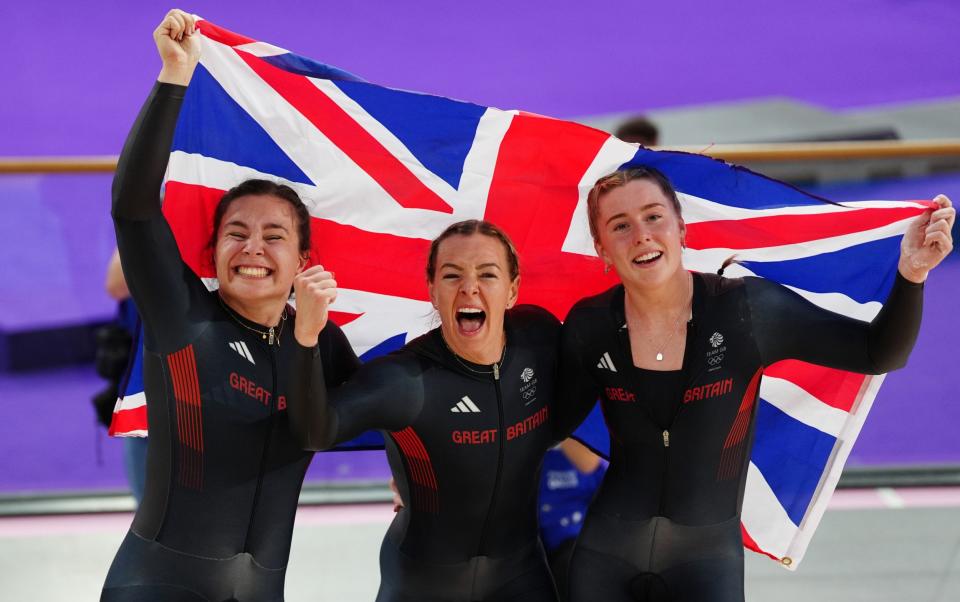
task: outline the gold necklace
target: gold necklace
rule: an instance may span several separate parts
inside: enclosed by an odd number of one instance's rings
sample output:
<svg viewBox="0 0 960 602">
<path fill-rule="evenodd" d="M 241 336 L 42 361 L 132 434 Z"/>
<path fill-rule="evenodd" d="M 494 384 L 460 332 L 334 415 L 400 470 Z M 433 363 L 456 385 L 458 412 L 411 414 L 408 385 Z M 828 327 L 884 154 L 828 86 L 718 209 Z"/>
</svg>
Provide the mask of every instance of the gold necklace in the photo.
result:
<svg viewBox="0 0 960 602">
<path fill-rule="evenodd" d="M 469 371 L 479 374 L 493 374 L 495 380 L 499 380 L 500 367 L 501 367 L 505 359 L 506 351 L 506 344 L 505 337 L 500 359 L 496 362 L 491 364 L 492 370 L 478 370 L 466 364 L 457 353 L 452 350 L 445 340 L 441 331 L 440 336 L 445 348 L 447 349 L 459 364 Z"/>
<path fill-rule="evenodd" d="M 661 363 L 664 359 L 663 352 L 679 331 L 679 326 L 684 315 L 688 315 L 688 320 L 692 318 L 692 275 L 689 275 L 690 289 L 691 291 L 687 305 L 677 316 L 670 331 L 662 344 L 657 348 L 655 344 L 653 349 L 657 349 L 655 360 Z M 648 339 L 653 343 L 653 339 Z"/>
<path fill-rule="evenodd" d="M 267 341 L 268 345 L 272 346 L 275 340 L 278 345 L 287 316 L 287 309 L 285 305 L 277 327 L 270 326 L 267 330 L 261 330 L 250 326 L 243 322 L 237 314 L 227 305 L 219 294 L 217 296 L 221 305 L 235 322 L 244 328 L 260 335 L 263 340 Z"/>
<path fill-rule="evenodd" d="M 668 345 L 674 338 L 679 330 L 681 319 L 685 312 L 681 312 L 674 323 L 672 328 L 665 341 L 660 347 L 655 356 L 656 361 L 662 362 L 664 358 L 663 352 Z"/>
</svg>

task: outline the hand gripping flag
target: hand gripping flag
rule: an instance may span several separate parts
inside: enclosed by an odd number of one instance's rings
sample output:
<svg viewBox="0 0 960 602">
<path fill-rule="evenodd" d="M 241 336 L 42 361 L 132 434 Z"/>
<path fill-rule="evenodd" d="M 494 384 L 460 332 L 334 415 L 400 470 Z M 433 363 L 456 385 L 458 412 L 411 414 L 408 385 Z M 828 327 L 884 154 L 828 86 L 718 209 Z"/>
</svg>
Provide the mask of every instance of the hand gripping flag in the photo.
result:
<svg viewBox="0 0 960 602">
<path fill-rule="evenodd" d="M 301 195 L 313 215 L 313 257 L 335 271 L 341 289 L 332 318 L 341 326 L 360 355 L 368 357 L 394 349 L 434 326 L 423 273 L 429 242 L 452 222 L 473 218 L 489 219 L 507 230 L 520 252 L 523 278 L 520 301 L 543 306 L 562 318 L 577 299 L 598 293 L 616 282 L 604 272 L 590 239 L 585 206 L 587 192 L 598 178 L 622 166 L 650 165 L 666 173 L 679 191 L 687 227 L 686 267 L 712 272 L 733 253 L 744 263 L 730 269 L 732 276 L 754 274 L 785 284 L 817 305 L 863 320 L 873 319 L 891 287 L 896 270 L 900 237 L 909 221 L 929 205 L 923 202 L 861 202 L 842 205 L 815 198 L 782 183 L 703 156 L 643 149 L 586 126 L 517 111 L 505 111 L 428 95 L 382 88 L 311 60 L 201 21 L 202 59 L 186 95 L 171 152 L 163 207 L 187 264 L 213 288 L 214 269 L 205 247 L 212 225 L 213 208 L 224 191 L 248 178 L 264 178 L 287 183 Z M 742 519 L 745 545 L 796 568 L 832 494 L 847 456 L 883 379 L 785 361 L 768 368 L 762 383 Z M 142 381 L 135 376 L 115 412 L 113 434 L 146 434 Z M 584 438 L 591 439 L 591 424 L 585 425 Z"/>
</svg>

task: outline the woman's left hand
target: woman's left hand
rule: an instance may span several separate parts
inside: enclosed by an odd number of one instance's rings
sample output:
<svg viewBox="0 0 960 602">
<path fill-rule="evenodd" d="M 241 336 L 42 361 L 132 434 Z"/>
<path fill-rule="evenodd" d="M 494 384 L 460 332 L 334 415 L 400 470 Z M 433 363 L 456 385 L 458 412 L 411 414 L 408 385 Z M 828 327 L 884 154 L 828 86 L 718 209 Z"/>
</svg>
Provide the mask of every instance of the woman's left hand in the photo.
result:
<svg viewBox="0 0 960 602">
<path fill-rule="evenodd" d="M 297 310 L 294 334 L 299 343 L 306 347 L 312 347 L 317 344 L 318 336 L 327 323 L 329 306 L 337 297 L 337 285 L 332 272 L 326 271 L 320 264 L 307 269 L 296 276 L 294 280 L 294 286 Z"/>
<path fill-rule="evenodd" d="M 938 207 L 927 211 L 911 223 L 902 240 L 900 258 L 898 268 L 900 272 L 906 279 L 916 283 L 921 283 L 925 281 L 930 270 L 937 266 L 953 249 L 953 240 L 951 231 L 956 218 L 956 211 L 949 198 L 944 195 L 938 195 L 934 200 Z"/>
</svg>

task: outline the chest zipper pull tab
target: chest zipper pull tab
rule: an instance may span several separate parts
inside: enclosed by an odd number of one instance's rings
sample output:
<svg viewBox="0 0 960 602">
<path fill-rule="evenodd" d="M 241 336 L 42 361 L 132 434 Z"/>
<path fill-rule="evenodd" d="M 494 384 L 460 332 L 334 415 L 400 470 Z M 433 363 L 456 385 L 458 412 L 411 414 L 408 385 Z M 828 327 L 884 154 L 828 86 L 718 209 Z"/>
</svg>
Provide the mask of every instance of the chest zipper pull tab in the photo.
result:
<svg viewBox="0 0 960 602">
<path fill-rule="evenodd" d="M 500 377 L 499 372 L 499 367 L 497 363 L 492 364 L 494 379 L 498 381 Z"/>
<path fill-rule="evenodd" d="M 670 439 L 670 434 L 668 430 L 664 430 L 662 433 L 663 443 L 664 447 L 667 448 L 669 447 Z"/>
<path fill-rule="evenodd" d="M 272 327 L 271 326 L 268 332 L 268 345 L 271 346 L 274 344 L 275 335 L 274 328 Z"/>
</svg>

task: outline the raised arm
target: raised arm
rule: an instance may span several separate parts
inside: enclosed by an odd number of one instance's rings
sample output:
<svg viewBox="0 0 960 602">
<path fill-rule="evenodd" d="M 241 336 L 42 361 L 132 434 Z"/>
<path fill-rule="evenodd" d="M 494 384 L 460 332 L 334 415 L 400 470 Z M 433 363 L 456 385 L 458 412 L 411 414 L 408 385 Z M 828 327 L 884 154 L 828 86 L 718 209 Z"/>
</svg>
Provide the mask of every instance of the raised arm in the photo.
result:
<svg viewBox="0 0 960 602">
<path fill-rule="evenodd" d="M 745 278 L 755 335 L 763 364 L 768 365 L 784 359 L 796 359 L 824 366 L 866 374 L 879 374 L 902 367 L 913 347 L 919 328 L 922 309 L 922 284 L 911 283 L 898 274 L 890 294 L 880 313 L 869 323 L 851 318 L 820 308 L 786 287 L 760 278 Z"/>
<path fill-rule="evenodd" d="M 173 235 L 161 212 L 160 192 L 178 116 L 186 88 L 199 57 L 199 39 L 194 34 L 193 18 L 180 11 L 170 11 L 153 35 L 163 62 L 163 67 L 155 85 L 131 129 L 120 157 L 112 188 L 112 212 L 116 229 L 118 248 L 127 285 L 145 319 L 147 334 L 151 341 L 163 340 L 163 329 L 153 327 L 157 324 L 168 324 L 185 314 L 191 296 L 201 284 L 183 263 Z"/>
<path fill-rule="evenodd" d="M 789 358 L 865 374 L 879 374 L 903 367 L 915 343 L 921 322 L 923 299 L 923 283 L 931 270 L 939 264 L 952 248 L 951 228 L 955 218 L 955 212 L 948 198 L 941 195 L 934 200 L 936 207 L 927 211 L 912 223 L 902 241 L 898 273 L 893 287 L 879 314 L 869 323 L 853 319 L 822 309 L 782 286 L 757 278 L 745 278 L 754 330 L 764 365 Z"/>
<path fill-rule="evenodd" d="M 112 191 L 114 218 L 145 220 L 160 214 L 159 191 L 167 165 L 177 119 L 185 92 L 200 57 L 200 39 L 195 33 L 195 18 L 175 8 L 169 12 L 152 34 L 162 61 L 162 67 L 155 86 L 141 110 L 127 139 L 120 157 Z"/>
</svg>

